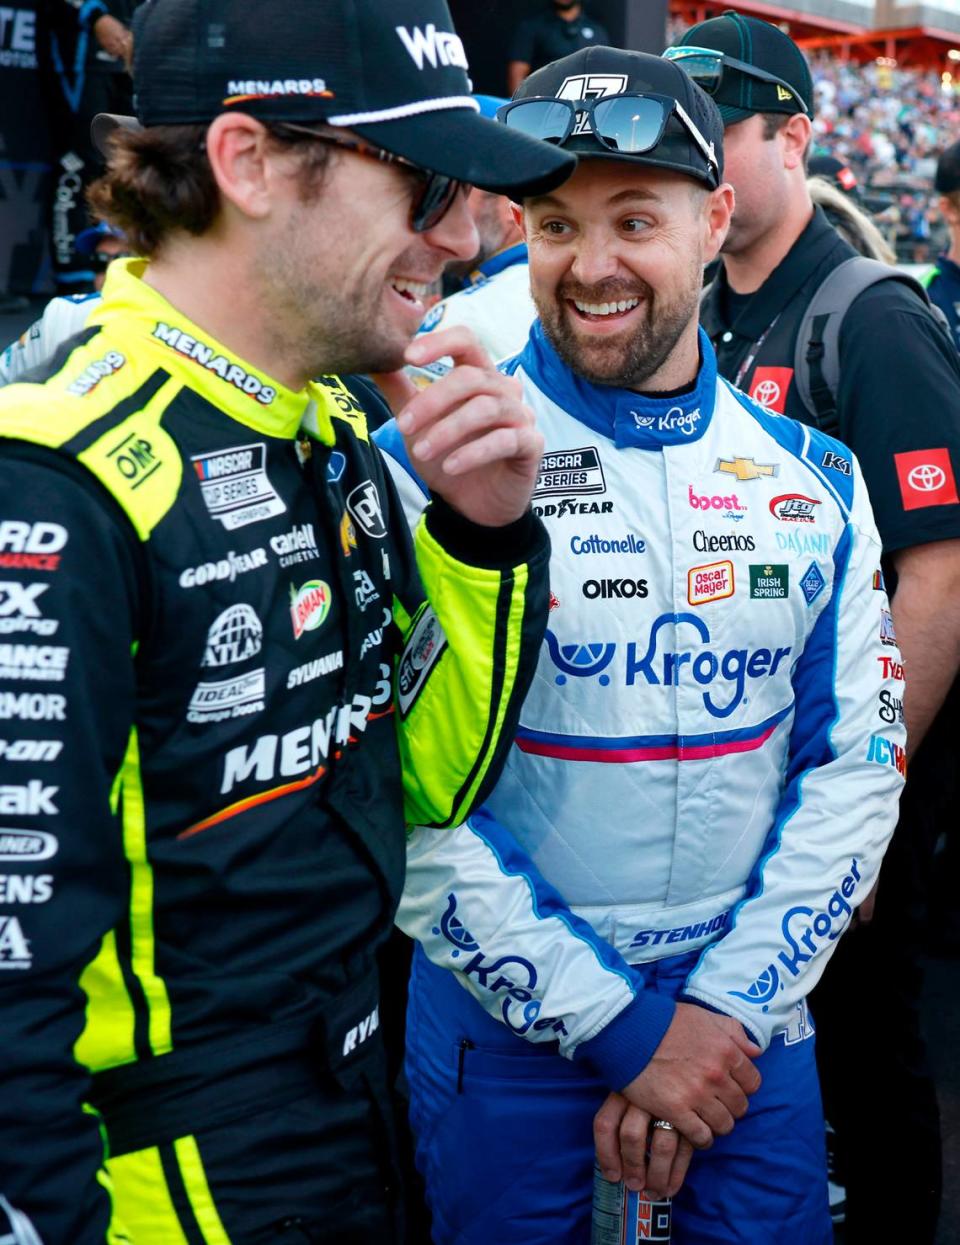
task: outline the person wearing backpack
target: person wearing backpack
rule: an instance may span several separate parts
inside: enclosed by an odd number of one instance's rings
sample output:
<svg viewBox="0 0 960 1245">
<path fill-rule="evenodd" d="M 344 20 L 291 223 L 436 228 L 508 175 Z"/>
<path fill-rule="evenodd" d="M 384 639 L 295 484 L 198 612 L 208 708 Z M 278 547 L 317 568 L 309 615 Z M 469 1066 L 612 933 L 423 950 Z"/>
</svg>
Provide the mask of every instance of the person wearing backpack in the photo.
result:
<svg viewBox="0 0 960 1245">
<path fill-rule="evenodd" d="M 769 23 L 731 13 L 694 25 L 666 53 L 713 96 L 724 119 L 727 180 L 735 187 L 736 206 L 719 273 L 703 299 L 701 321 L 717 351 L 719 372 L 767 408 L 839 436 L 860 459 L 885 550 L 884 571 L 910 682 L 905 693 L 902 667 L 887 661 L 887 683 L 878 698 L 876 730 L 905 716 L 911 764 L 898 826 L 881 873 L 875 904 L 863 905 L 859 929 L 840 947 L 812 1001 L 827 1115 L 836 1129 L 838 1163 L 847 1185 L 847 1239 L 852 1245 L 889 1238 L 888 1203 L 876 1181 L 879 1173 L 894 1172 L 899 1187 L 911 1191 L 911 1241 L 934 1240 L 941 1190 L 941 1151 L 938 1107 L 920 1033 L 921 946 L 936 804 L 946 797 L 945 701 L 960 664 L 960 506 L 955 471 L 960 470 L 960 355 L 917 284 L 891 268 L 860 259 L 811 201 L 804 168 L 812 130 L 813 87 L 808 65 L 793 40 Z M 807 538 L 802 527 L 784 524 L 784 545 Z M 846 470 L 829 452 L 821 464 L 829 477 Z"/>
</svg>

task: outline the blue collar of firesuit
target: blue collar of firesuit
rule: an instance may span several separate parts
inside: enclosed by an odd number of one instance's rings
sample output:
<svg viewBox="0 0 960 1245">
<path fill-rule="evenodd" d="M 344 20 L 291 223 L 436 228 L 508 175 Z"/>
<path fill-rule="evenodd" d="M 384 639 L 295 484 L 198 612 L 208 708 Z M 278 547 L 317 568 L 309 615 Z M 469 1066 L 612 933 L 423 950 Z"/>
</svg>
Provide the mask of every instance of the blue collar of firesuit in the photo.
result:
<svg viewBox="0 0 960 1245">
<path fill-rule="evenodd" d="M 713 416 L 717 385 L 717 368 L 714 350 L 703 329 L 699 330 L 700 363 L 696 380 L 690 391 L 673 396 L 647 395 L 630 390 L 594 384 L 578 376 L 560 359 L 537 320 L 533 325 L 526 347 L 508 370 L 520 366 L 540 390 L 560 407 L 591 429 L 611 439 L 618 448 L 634 447 L 649 450 L 660 450 L 665 446 L 693 443 L 703 436 Z"/>
</svg>

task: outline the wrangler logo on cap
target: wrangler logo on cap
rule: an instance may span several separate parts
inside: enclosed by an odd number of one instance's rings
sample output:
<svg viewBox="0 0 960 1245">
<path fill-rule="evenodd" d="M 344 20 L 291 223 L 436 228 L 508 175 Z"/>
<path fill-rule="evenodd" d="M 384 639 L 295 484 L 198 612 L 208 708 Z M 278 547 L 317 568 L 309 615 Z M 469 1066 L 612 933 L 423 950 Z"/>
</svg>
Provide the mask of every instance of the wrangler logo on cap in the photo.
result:
<svg viewBox="0 0 960 1245">
<path fill-rule="evenodd" d="M 411 31 L 403 26 L 396 26 L 396 31 L 419 70 L 423 70 L 426 61 L 433 68 L 452 66 L 467 70 L 468 64 L 463 44 L 459 36 L 451 32 L 438 31 L 433 23 L 427 23 L 425 30 L 415 26 Z"/>
</svg>

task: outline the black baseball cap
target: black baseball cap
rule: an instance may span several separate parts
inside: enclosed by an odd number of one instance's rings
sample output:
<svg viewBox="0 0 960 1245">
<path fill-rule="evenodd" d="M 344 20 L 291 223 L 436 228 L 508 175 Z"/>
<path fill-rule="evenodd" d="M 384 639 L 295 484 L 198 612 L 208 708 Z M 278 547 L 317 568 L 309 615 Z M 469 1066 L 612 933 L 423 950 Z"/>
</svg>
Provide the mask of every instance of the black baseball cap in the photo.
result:
<svg viewBox="0 0 960 1245">
<path fill-rule="evenodd" d="M 810 158 L 807 165 L 808 175 L 821 177 L 845 194 L 855 199 L 859 198 L 858 180 L 853 170 L 845 163 L 834 156 L 826 155 L 817 155 Z"/>
<path fill-rule="evenodd" d="M 566 180 L 576 163 L 571 155 L 483 118 L 471 93 L 466 56 L 444 0 L 274 0 L 260 5 L 247 0 L 147 0 L 134 14 L 134 105 L 139 126 L 202 124 L 234 109 L 267 122 L 319 123 L 350 129 L 366 140 L 429 170 L 500 193 L 541 193 Z M 129 121 L 102 114 L 93 123 L 94 140 L 102 149 L 110 132 Z"/>
<path fill-rule="evenodd" d="M 960 190 L 960 141 L 946 148 L 941 154 L 937 162 L 934 187 L 937 192 L 944 195 Z"/>
<path fill-rule="evenodd" d="M 649 93 L 668 97 L 679 105 L 716 157 L 717 166 L 714 170 L 678 115 L 670 116 L 661 139 L 652 150 L 640 153 L 614 151 L 602 145 L 587 127 L 578 127 L 563 144 L 565 150 L 576 152 L 581 157 L 615 159 L 673 170 L 689 175 L 713 188 L 723 179 L 723 124 L 714 102 L 677 66 L 649 53 L 592 45 L 551 63 L 527 76 L 513 96 L 514 101 L 537 96 L 580 100 L 634 93 Z"/>
<path fill-rule="evenodd" d="M 774 77 L 781 82 L 762 81 L 732 67 L 725 66 L 721 83 L 713 96 L 725 125 L 733 124 L 757 113 L 813 113 L 814 105 L 813 81 L 806 58 L 793 40 L 776 26 L 755 17 L 741 15 L 731 10 L 718 17 L 696 24 L 686 31 L 675 47 L 699 47 L 713 50 Z"/>
</svg>

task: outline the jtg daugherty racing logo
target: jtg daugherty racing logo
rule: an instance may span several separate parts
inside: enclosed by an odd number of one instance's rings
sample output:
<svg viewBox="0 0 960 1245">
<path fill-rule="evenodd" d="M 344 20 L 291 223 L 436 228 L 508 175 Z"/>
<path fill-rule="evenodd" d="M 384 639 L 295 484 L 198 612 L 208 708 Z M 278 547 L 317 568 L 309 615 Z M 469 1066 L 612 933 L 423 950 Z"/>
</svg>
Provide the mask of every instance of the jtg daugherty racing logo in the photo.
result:
<svg viewBox="0 0 960 1245">
<path fill-rule="evenodd" d="M 852 915 L 853 909 L 849 901 L 861 880 L 857 858 L 852 858 L 849 871 L 819 913 L 807 905 L 798 905 L 789 909 L 782 918 L 781 929 L 786 946 L 745 991 L 729 990 L 728 994 L 747 1003 L 760 1006 L 765 1013 L 769 1004 L 789 979 L 799 977 L 803 967 L 842 933 Z M 783 969 L 789 976 L 783 976 Z"/>
<path fill-rule="evenodd" d="M 517 1034 L 526 1034 L 530 1029 L 566 1035 L 568 1031 L 561 1020 L 540 1016 L 542 1001 L 534 996 L 539 974 L 533 964 L 526 958 L 510 954 L 492 958 L 484 955 L 479 943 L 456 915 L 457 897 L 451 892 L 447 897 L 447 907 L 432 932 L 437 936 L 442 936 L 452 946 L 451 959 L 457 960 L 464 953 L 474 953 L 466 963 L 457 965 L 457 971 L 463 974 L 475 991 L 483 991 L 502 996 L 501 1013 L 505 1024 Z"/>
</svg>

